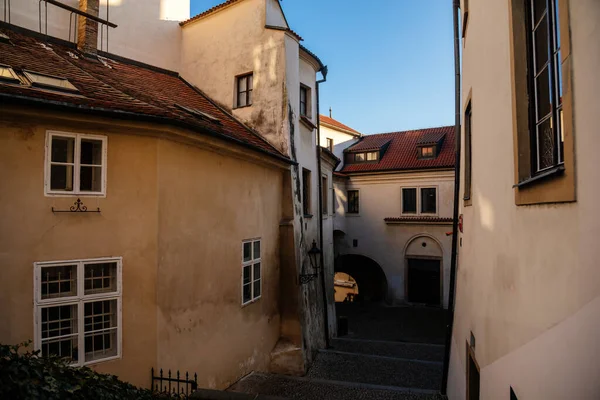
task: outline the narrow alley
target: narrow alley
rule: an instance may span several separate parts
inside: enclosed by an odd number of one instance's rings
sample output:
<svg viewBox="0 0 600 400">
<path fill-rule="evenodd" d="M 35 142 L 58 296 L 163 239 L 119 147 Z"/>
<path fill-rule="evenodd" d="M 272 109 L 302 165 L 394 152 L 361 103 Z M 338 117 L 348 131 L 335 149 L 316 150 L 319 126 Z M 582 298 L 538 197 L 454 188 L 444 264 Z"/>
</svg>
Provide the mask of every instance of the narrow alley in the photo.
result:
<svg viewBox="0 0 600 400">
<path fill-rule="evenodd" d="M 349 334 L 332 340 L 328 349 L 319 351 L 315 361 L 304 378 L 261 373 L 253 373 L 245 377 L 231 387 L 231 391 L 294 399 L 398 399 L 425 400 L 444 399 L 439 393 L 442 376 L 442 366 L 444 354 L 444 330 L 446 310 L 436 308 L 390 307 L 369 303 L 337 303 L 338 316 L 347 318 Z"/>
</svg>

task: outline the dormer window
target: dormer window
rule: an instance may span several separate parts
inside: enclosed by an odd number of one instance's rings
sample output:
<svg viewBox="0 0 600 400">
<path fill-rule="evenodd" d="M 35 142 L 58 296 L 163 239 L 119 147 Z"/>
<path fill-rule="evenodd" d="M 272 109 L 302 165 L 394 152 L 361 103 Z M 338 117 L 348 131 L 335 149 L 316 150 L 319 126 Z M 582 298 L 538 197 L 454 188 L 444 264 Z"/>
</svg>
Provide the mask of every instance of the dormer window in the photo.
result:
<svg viewBox="0 0 600 400">
<path fill-rule="evenodd" d="M 32 86 L 37 87 L 48 89 L 71 92 L 78 92 L 78 90 L 68 79 L 29 71 L 23 71 L 23 73 L 28 80 L 30 81 Z"/>
<path fill-rule="evenodd" d="M 8 66 L 0 64 L 0 81 L 5 81 L 13 83 L 20 83 L 20 81 L 18 77 L 12 68 Z"/>
<path fill-rule="evenodd" d="M 365 153 L 356 153 L 354 156 L 354 161 L 357 162 L 364 162 L 365 160 Z"/>
<path fill-rule="evenodd" d="M 377 161 L 378 157 L 378 152 L 369 152 L 367 153 L 366 154 L 366 160 L 369 161 Z"/>
<path fill-rule="evenodd" d="M 435 158 L 436 154 L 436 146 L 423 146 L 418 148 L 418 158 L 421 159 L 428 159 Z"/>
</svg>

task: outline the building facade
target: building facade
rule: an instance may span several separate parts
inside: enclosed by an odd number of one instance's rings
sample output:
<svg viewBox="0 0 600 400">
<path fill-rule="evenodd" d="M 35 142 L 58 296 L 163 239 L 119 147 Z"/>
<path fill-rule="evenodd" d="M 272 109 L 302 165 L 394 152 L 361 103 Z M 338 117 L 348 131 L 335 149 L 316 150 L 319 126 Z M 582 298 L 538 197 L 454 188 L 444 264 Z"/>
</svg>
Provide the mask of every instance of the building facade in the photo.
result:
<svg viewBox="0 0 600 400">
<path fill-rule="evenodd" d="M 463 231 L 460 235 L 456 291 L 456 308 L 452 341 L 448 393 L 449 399 L 595 399 L 600 391 L 600 349 L 597 338 L 600 333 L 600 274 L 598 270 L 600 220 L 595 205 L 599 179 L 596 152 L 600 81 L 597 72 L 600 68 L 600 3 L 593 0 L 509 1 L 472 0 L 461 2 L 463 21 L 462 108 L 464 112 L 460 211 L 463 215 Z"/>
<path fill-rule="evenodd" d="M 61 37 L 69 26 L 69 13 L 48 3 L 48 34 L 28 30 L 36 19 L 30 1 L 15 2 L 0 30 L 0 73 L 2 178 L 0 183 L 2 218 L 0 260 L 7 278 L 3 279 L 0 342 L 13 343 L 31 339 L 42 354 L 59 354 L 144 387 L 148 385 L 151 367 L 198 372 L 201 387 L 224 388 L 251 371 L 304 373 L 317 349 L 326 344 L 325 297 L 321 265 L 333 272 L 333 261 L 314 265 L 308 254 L 313 242 L 320 243 L 319 168 L 316 135 L 316 74 L 325 67 L 317 57 L 298 43 L 302 39 L 289 28 L 278 1 L 256 0 L 228 1 L 187 21 L 185 12 L 172 19 L 157 14 L 154 2 L 137 15 L 140 1 L 122 1 L 116 8 L 91 0 L 67 5 L 81 7 L 75 39 Z M 110 10 L 110 19 L 128 16 L 119 27 L 110 30 L 109 52 L 102 51 L 107 36 L 88 14 L 109 19 L 101 10 Z M 190 2 L 162 1 L 160 10 L 165 12 L 188 7 Z M 160 39 L 147 55 L 154 34 L 170 43 L 162 54 Z M 317 276 L 303 284 L 302 274 Z"/>
</svg>

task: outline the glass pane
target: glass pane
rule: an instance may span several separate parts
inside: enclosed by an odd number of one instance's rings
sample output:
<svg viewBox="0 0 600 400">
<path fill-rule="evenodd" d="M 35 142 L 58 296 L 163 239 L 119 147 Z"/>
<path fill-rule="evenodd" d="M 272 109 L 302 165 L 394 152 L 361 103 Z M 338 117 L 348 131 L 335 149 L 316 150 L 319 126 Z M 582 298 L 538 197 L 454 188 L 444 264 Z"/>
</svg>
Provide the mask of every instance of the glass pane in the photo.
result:
<svg viewBox="0 0 600 400">
<path fill-rule="evenodd" d="M 540 19 L 541 15 L 542 16 L 546 9 L 546 0 L 531 0 L 533 1 L 534 21 L 537 23 Z"/>
<path fill-rule="evenodd" d="M 81 139 L 81 152 L 80 156 L 81 164 L 102 165 L 102 141 L 98 140 L 86 139 Z"/>
<path fill-rule="evenodd" d="M 421 213 L 436 213 L 436 188 L 421 188 Z"/>
<path fill-rule="evenodd" d="M 535 37 L 535 52 L 536 72 L 540 71 L 548 60 L 549 45 L 548 40 L 549 37 L 548 34 L 547 17 L 544 17 L 543 20 L 535 31 L 534 35 Z"/>
<path fill-rule="evenodd" d="M 555 55 L 556 59 L 556 88 L 557 86 L 556 94 L 557 98 L 556 99 L 556 104 L 562 104 L 563 98 L 563 87 L 562 70 L 561 61 L 560 63 L 561 57 L 561 53 L 560 51 Z"/>
<path fill-rule="evenodd" d="M 356 154 L 355 155 L 355 161 L 364 161 L 365 159 L 365 154 L 363 153 L 358 153 Z"/>
<path fill-rule="evenodd" d="M 77 296 L 77 265 L 70 265 L 68 266 L 42 267 L 40 283 L 41 287 L 41 299 L 47 299 L 64 297 Z"/>
<path fill-rule="evenodd" d="M 251 284 L 247 284 L 243 286 L 243 303 L 246 303 L 252 300 L 251 293 Z"/>
<path fill-rule="evenodd" d="M 559 123 L 558 125 L 560 129 L 560 133 L 559 135 L 560 139 L 560 143 L 559 144 L 560 146 L 559 151 L 560 161 L 561 163 L 564 159 L 564 126 L 563 115 L 563 111 L 561 108 L 558 112 Z"/>
<path fill-rule="evenodd" d="M 82 166 L 80 169 L 80 191 L 101 192 L 102 190 L 102 167 L 93 167 Z"/>
<path fill-rule="evenodd" d="M 51 190 L 58 191 L 73 191 L 73 165 L 52 165 L 50 173 L 50 186 Z"/>
<path fill-rule="evenodd" d="M 300 90 L 300 101 L 304 103 L 306 103 L 306 99 L 307 95 L 306 89 L 301 87 Z"/>
<path fill-rule="evenodd" d="M 255 241 L 254 243 L 253 241 L 253 246 L 254 250 L 253 259 L 258 259 L 262 256 L 261 255 L 260 241 Z"/>
<path fill-rule="evenodd" d="M 85 295 L 102 293 L 117 292 L 117 262 L 108 262 L 110 263 L 90 264 L 85 265 L 84 290 Z"/>
<path fill-rule="evenodd" d="M 550 84 L 548 72 L 548 67 L 546 67 L 542 73 L 536 78 L 537 94 L 536 102 L 537 104 L 537 121 L 539 121 L 549 114 L 551 111 Z"/>
<path fill-rule="evenodd" d="M 261 263 L 256 263 L 258 264 L 254 264 L 253 269 L 253 280 L 256 280 L 261 278 Z"/>
<path fill-rule="evenodd" d="M 240 77 L 238 83 L 238 92 L 245 92 L 247 89 L 247 77 Z"/>
<path fill-rule="evenodd" d="M 375 152 L 370 152 L 368 153 L 367 154 L 367 161 L 372 161 L 377 160 L 377 153 Z"/>
<path fill-rule="evenodd" d="M 251 242 L 246 242 L 244 243 L 243 244 L 243 261 L 246 262 L 251 260 L 252 258 L 251 252 L 252 246 Z"/>
<path fill-rule="evenodd" d="M 247 88 L 248 90 L 252 90 L 253 88 L 253 75 L 249 75 L 247 78 Z"/>
<path fill-rule="evenodd" d="M 249 90 L 247 93 L 247 103 L 248 105 L 252 104 L 252 92 L 253 94 L 252 90 Z"/>
<path fill-rule="evenodd" d="M 52 136 L 51 153 L 51 162 L 74 163 L 74 150 L 75 138 L 65 137 L 60 137 Z"/>
<path fill-rule="evenodd" d="M 41 309 L 42 315 L 42 322 L 41 329 L 42 339 L 65 336 L 66 335 L 77 335 L 77 305 L 63 305 L 61 306 L 56 306 Z"/>
<path fill-rule="evenodd" d="M 246 284 L 251 282 L 251 268 L 250 266 L 246 266 L 244 267 L 243 268 L 243 284 Z"/>
<path fill-rule="evenodd" d="M 538 149 L 539 169 L 541 170 L 550 167 L 554 165 L 554 153 L 555 139 L 551 123 L 552 123 L 552 118 L 549 118 L 537 127 L 538 131 Z"/>
<path fill-rule="evenodd" d="M 87 362 L 101 359 L 115 356 L 118 354 L 117 333 L 117 327 L 106 331 L 90 333 L 85 334 L 85 361 Z"/>
<path fill-rule="evenodd" d="M 261 296 L 261 280 L 257 280 L 259 281 L 255 281 L 253 284 L 254 293 L 253 294 L 254 298 L 257 298 Z"/>
<path fill-rule="evenodd" d="M 403 213 L 416 213 L 417 192 L 415 188 L 402 189 L 402 203 Z"/>
<path fill-rule="evenodd" d="M 306 103 L 301 102 L 300 105 L 300 114 L 305 116 L 307 115 L 306 104 Z"/>
<path fill-rule="evenodd" d="M 92 332 L 100 330 L 108 329 L 117 327 L 117 318 L 118 314 L 117 307 L 118 307 L 117 300 L 103 300 L 100 301 L 85 303 L 84 310 L 85 315 L 84 320 L 84 332 Z"/>
<path fill-rule="evenodd" d="M 561 34 L 560 33 L 560 26 L 559 9 L 558 4 L 559 0 L 554 0 L 554 18 L 555 40 L 555 49 L 559 49 L 560 47 Z"/>
<path fill-rule="evenodd" d="M 246 96 L 246 92 L 240 92 L 238 96 L 238 106 L 243 106 L 247 105 Z"/>
</svg>

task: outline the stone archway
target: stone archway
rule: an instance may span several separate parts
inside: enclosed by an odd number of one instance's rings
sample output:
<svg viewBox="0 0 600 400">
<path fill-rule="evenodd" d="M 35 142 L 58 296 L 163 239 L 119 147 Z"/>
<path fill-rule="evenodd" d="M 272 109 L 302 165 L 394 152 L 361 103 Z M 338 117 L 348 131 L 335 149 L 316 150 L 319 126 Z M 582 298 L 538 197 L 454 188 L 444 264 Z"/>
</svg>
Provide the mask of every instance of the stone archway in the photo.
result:
<svg viewBox="0 0 600 400">
<path fill-rule="evenodd" d="M 386 301 L 388 296 L 388 285 L 386 276 L 384 272 L 377 262 L 366 256 L 350 254 L 351 255 L 341 255 L 336 258 L 335 263 L 335 272 L 341 272 L 346 273 L 353 277 L 358 285 L 361 300 L 376 302 Z"/>
<path fill-rule="evenodd" d="M 419 304 L 423 304 L 433 306 L 443 306 L 443 251 L 441 246 L 437 239 L 427 234 L 422 234 L 416 236 L 409 240 L 404 250 L 405 258 L 405 298 L 408 303 Z"/>
</svg>

